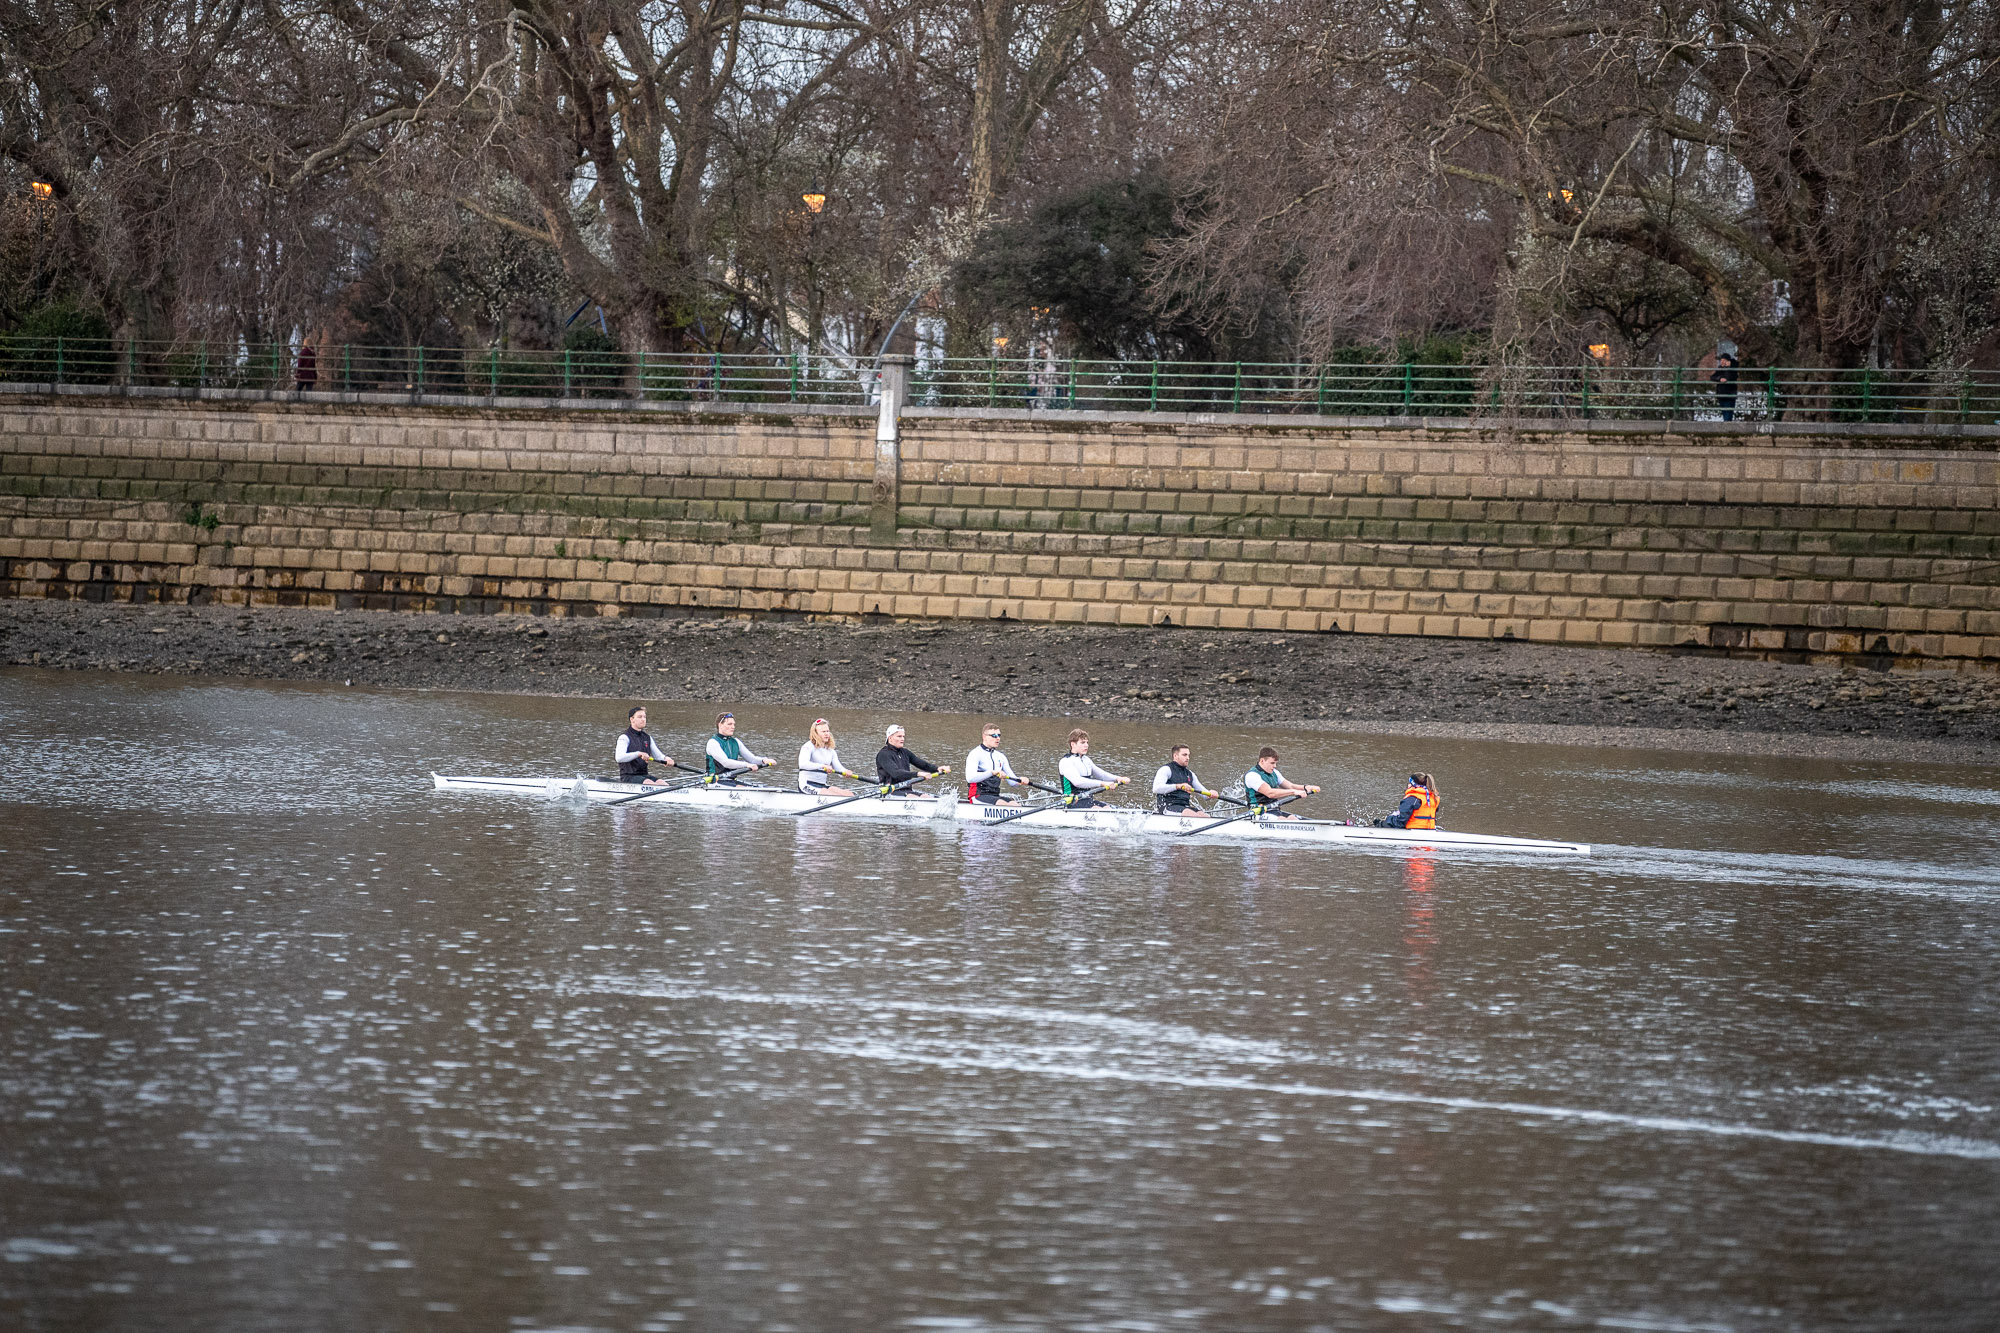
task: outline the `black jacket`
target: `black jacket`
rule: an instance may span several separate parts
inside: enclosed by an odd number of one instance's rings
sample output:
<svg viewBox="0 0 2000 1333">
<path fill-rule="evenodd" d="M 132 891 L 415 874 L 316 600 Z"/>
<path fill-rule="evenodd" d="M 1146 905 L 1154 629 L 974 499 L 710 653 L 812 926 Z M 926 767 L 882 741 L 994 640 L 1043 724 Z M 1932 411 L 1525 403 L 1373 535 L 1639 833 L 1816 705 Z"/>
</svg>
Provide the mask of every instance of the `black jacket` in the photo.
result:
<svg viewBox="0 0 2000 1333">
<path fill-rule="evenodd" d="M 937 773 L 939 768 L 907 748 L 885 745 L 878 753 L 876 760 L 878 781 L 884 784 L 895 784 L 904 782 L 916 777 L 921 773 Z"/>
</svg>

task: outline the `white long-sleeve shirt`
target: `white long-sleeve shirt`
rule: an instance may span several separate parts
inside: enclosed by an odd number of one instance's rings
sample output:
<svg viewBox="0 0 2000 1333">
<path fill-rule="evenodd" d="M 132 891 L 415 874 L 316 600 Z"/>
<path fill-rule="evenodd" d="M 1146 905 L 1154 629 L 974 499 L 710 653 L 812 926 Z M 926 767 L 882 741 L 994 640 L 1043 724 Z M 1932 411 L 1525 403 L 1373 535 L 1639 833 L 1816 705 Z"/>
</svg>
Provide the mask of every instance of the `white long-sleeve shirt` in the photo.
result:
<svg viewBox="0 0 2000 1333">
<path fill-rule="evenodd" d="M 845 773 L 846 767 L 841 761 L 835 748 L 818 746 L 809 741 L 800 747 L 798 758 L 798 777 L 800 788 L 827 786 L 829 778 L 828 769 Z"/>
<path fill-rule="evenodd" d="M 618 736 L 614 762 L 624 764 L 641 757 L 639 752 L 631 749 L 628 735 L 622 731 Z M 647 738 L 651 752 L 643 757 L 663 762 L 669 757 L 659 749 L 656 741 L 648 733 Z"/>
<path fill-rule="evenodd" d="M 1073 790 L 1088 791 L 1100 790 L 1115 784 L 1115 776 L 1097 766 L 1088 755 L 1071 754 L 1064 757 L 1059 763 L 1059 772 Z"/>
<path fill-rule="evenodd" d="M 1178 784 L 1171 781 L 1172 765 L 1163 765 L 1157 771 L 1151 788 L 1155 795 L 1169 795 L 1178 790 Z M 1208 789 L 1190 769 L 1191 786 L 1203 792 Z"/>
<path fill-rule="evenodd" d="M 1004 751 L 990 750 L 983 746 L 977 746 L 969 752 L 964 765 L 965 780 L 969 787 L 975 786 L 989 778 L 998 777 L 1018 780 L 1009 763 Z"/>
<path fill-rule="evenodd" d="M 710 736 L 705 748 L 706 754 L 719 768 L 728 773 L 738 773 L 747 772 L 772 761 L 756 755 L 740 737 L 734 737 L 743 756 L 742 760 L 732 760 L 726 756 L 717 737 Z"/>
</svg>

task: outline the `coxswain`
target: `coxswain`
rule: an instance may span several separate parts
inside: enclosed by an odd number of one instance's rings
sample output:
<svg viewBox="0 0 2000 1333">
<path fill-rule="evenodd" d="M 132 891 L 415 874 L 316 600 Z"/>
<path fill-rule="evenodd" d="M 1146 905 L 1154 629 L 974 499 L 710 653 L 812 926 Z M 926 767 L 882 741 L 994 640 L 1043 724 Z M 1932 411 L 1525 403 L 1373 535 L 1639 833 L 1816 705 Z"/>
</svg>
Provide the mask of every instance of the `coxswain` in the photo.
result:
<svg viewBox="0 0 2000 1333">
<path fill-rule="evenodd" d="M 1395 812 L 1374 822 L 1374 826 L 1412 830 L 1436 830 L 1441 800 L 1432 775 L 1422 772 L 1410 774 L 1409 784 Z"/>
<path fill-rule="evenodd" d="M 706 744 L 706 770 L 717 781 L 733 785 L 736 779 L 759 768 L 774 765 L 776 760 L 757 756 L 735 737 L 736 722 L 733 713 L 725 712 L 716 718 L 716 731 Z"/>
<path fill-rule="evenodd" d="M 989 724 L 982 729 L 982 742 L 968 753 L 964 767 L 969 802 L 991 805 L 1011 805 L 1019 803 L 1002 794 L 1003 783 L 1026 784 L 1012 770 L 1006 755 L 998 748 L 1002 733 L 999 727 Z"/>
<path fill-rule="evenodd" d="M 886 744 L 876 755 L 877 780 L 883 785 L 900 786 L 924 775 L 950 772 L 949 766 L 937 766 L 906 747 L 906 729 L 900 724 L 890 724 L 885 733 Z"/>
<path fill-rule="evenodd" d="M 839 756 L 829 723 L 821 717 L 811 724 L 806 742 L 799 749 L 797 783 L 801 792 L 845 797 L 854 793 L 829 784 L 832 776 L 857 777 L 846 769 Z"/>
<path fill-rule="evenodd" d="M 647 713 L 642 705 L 628 710 L 628 726 L 618 737 L 615 754 L 621 782 L 655 785 L 666 779 L 649 776 L 649 760 L 657 760 L 667 767 L 675 767 L 675 761 L 662 752 L 647 732 Z"/>
<path fill-rule="evenodd" d="M 1068 742 L 1069 753 L 1059 762 L 1060 785 L 1072 808 L 1084 808 L 1099 805 L 1096 794 L 1131 780 L 1100 769 L 1088 756 L 1089 740 L 1088 731 L 1078 728 L 1069 733 Z"/>
<path fill-rule="evenodd" d="M 1319 792 L 1318 786 L 1303 785 L 1291 782 L 1277 769 L 1278 753 L 1273 747 L 1261 748 L 1256 766 L 1245 774 L 1243 781 L 1247 797 L 1252 808 L 1261 812 L 1281 798 L 1302 796 Z M 1270 812 L 1277 817 L 1297 818 L 1289 812 L 1279 810 Z"/>
<path fill-rule="evenodd" d="M 1169 761 L 1157 771 L 1152 786 L 1157 813 L 1193 817 L 1208 817 L 1209 812 L 1194 803 L 1194 794 L 1207 794 L 1208 790 L 1190 768 L 1191 748 L 1184 744 L 1177 744 L 1170 749 Z"/>
</svg>

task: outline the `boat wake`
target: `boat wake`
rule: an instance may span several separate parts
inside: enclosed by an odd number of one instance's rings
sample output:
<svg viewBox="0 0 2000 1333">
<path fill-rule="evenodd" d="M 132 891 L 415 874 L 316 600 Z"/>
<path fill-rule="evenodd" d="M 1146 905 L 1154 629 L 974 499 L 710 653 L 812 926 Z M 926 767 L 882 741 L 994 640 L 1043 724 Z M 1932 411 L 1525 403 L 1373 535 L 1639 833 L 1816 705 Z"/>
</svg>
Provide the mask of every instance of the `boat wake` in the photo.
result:
<svg viewBox="0 0 2000 1333">
<path fill-rule="evenodd" d="M 1251 1094 L 1348 1103 L 1351 1111 L 1380 1105 L 1502 1115 L 1529 1121 L 1589 1125 L 1619 1131 L 1745 1140 L 2000 1163 L 2000 1141 L 1921 1130 L 1845 1132 L 1745 1123 L 1684 1114 L 1651 1114 L 1502 1097 L 1488 1097 L 1271 1077 L 1275 1069 L 1327 1065 L 1325 1057 L 1266 1040 L 1235 1038 L 1186 1025 L 1026 1005 L 972 1004 L 717 988 L 615 976 L 598 976 L 576 987 L 589 993 L 809 1010 L 821 1015 L 946 1017 L 1025 1025 L 1033 1030 L 1099 1034 L 1099 1039 L 1015 1040 L 990 1033 L 862 1035 L 803 1040 L 789 1027 L 769 1034 L 798 1051 L 883 1064 L 1011 1074 L 1047 1079 Z M 1188 1068 L 1189 1061 L 1205 1059 L 1223 1068 Z"/>
<path fill-rule="evenodd" d="M 1449 1110 L 1494 1112 L 1526 1118 L 1594 1124 L 1625 1129 L 1755 1139 L 1788 1143 L 2000 1162 L 2000 1142 L 1912 1131 L 1877 1134 L 1848 1134 L 1786 1129 L 1673 1116 L 1654 1116 L 1538 1103 L 1412 1093 L 1376 1088 L 1355 1088 L 1272 1082 L 1230 1076 L 1159 1073 L 1053 1062 L 924 1053 L 887 1042 L 824 1043 L 812 1049 L 848 1058 L 955 1069 L 987 1070 L 1061 1079 L 1261 1093 L 1281 1096 L 1341 1100 L 1364 1105 L 1374 1103 L 1423 1106 Z"/>
<path fill-rule="evenodd" d="M 1737 886 L 1764 884 L 1902 894 L 1960 901 L 1990 901 L 2000 893 L 2000 867 L 1952 866 L 1938 863 L 1765 852 L 1740 852 L 1599 844 L 1593 845 L 1592 874 L 1623 873 L 1680 883 L 1713 883 Z"/>
</svg>

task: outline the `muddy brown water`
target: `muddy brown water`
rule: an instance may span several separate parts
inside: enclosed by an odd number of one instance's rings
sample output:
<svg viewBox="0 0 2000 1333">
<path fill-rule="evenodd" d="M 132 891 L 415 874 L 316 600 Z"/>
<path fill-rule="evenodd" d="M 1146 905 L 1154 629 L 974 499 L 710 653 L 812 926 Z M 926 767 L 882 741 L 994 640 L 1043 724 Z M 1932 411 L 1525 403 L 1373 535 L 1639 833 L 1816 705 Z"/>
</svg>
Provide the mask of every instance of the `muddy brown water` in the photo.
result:
<svg viewBox="0 0 2000 1333">
<path fill-rule="evenodd" d="M 1092 724 L 1099 761 L 1144 779 L 1178 736 L 1211 784 L 1232 780 L 1267 739 L 1293 776 L 1326 785 L 1318 813 L 1380 812 L 1413 765 L 1438 773 L 1449 827 L 1591 841 L 1589 859 L 1275 849 L 943 825 L 899 827 L 433 792 L 428 773 L 601 773 L 624 710 L 589 700 L 389 692 L 9 671 L 0 691 L 0 1326 L 37 1330 L 868 1329 L 1990 1328 L 2000 1295 L 2000 796 L 1990 771 L 1127 723 Z M 1015 763 L 1049 773 L 1068 719 L 1006 719 Z M 811 712 L 739 708 L 753 746 L 789 760 Z M 903 716 L 921 753 L 958 765 L 977 719 Z M 695 753 L 712 709 L 656 705 L 652 728 L 676 755 Z M 849 763 L 871 758 L 890 712 L 832 713 Z"/>
</svg>

